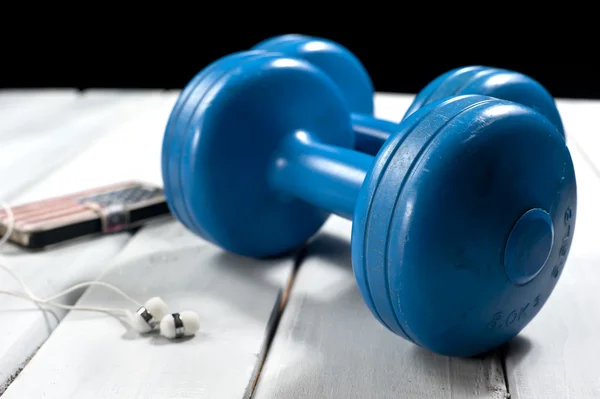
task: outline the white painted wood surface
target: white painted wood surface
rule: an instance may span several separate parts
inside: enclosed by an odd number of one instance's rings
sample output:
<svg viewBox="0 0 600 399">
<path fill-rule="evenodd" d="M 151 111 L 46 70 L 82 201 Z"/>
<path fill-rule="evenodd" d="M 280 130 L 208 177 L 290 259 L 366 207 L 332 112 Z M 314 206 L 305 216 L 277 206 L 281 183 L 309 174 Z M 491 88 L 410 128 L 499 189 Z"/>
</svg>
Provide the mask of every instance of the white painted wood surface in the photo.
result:
<svg viewBox="0 0 600 399">
<path fill-rule="evenodd" d="M 600 200 L 600 182 L 575 144 L 571 141 L 579 188 L 579 209 L 576 236 L 567 267 L 556 291 L 543 311 L 508 347 L 506 357 L 509 385 L 505 386 L 501 360 L 498 356 L 479 360 L 453 359 L 433 355 L 393 336 L 378 325 L 362 303 L 353 280 L 349 253 L 350 223 L 335 217 L 311 247 L 309 254 L 301 266 L 256 390 L 255 398 L 363 398 L 367 397 L 454 398 L 482 397 L 543 398 L 600 398 L 600 343 L 596 340 L 600 310 L 600 268 L 597 227 L 600 223 L 600 211 L 596 210 Z M 575 140 L 584 142 L 600 128 L 600 123 L 590 123 L 590 118 L 600 113 L 600 101 L 593 105 L 586 103 L 586 112 L 569 113 L 572 107 L 560 105 L 566 127 Z M 390 106 L 382 99 L 379 105 L 390 119 L 395 119 Z"/>
<path fill-rule="evenodd" d="M 17 130 L 25 124 L 43 123 L 45 118 L 64 113 L 65 109 L 73 105 L 80 96 L 80 93 L 73 89 L 47 89 L 45 90 L 0 90 L 0 139 L 3 139 L 7 133 Z"/>
<path fill-rule="evenodd" d="M 13 205 L 63 194 L 107 183 L 117 182 L 123 178 L 145 178 L 148 170 L 155 170 L 156 152 L 140 151 L 133 159 L 130 155 L 136 150 L 131 145 L 131 139 L 139 139 L 140 131 L 155 139 L 161 135 L 168 110 L 163 104 L 173 97 L 160 92 L 135 92 L 130 94 L 113 91 L 93 91 L 69 99 L 63 91 L 35 96 L 30 93 L 0 93 L 0 116 L 17 107 L 31 110 L 33 117 L 14 124 L 8 130 L 0 121 L 0 135 L 2 142 L 0 149 L 0 198 L 11 198 Z M 10 266 L 27 281 L 33 291 L 40 295 L 49 295 L 81 281 L 94 279 L 123 247 L 131 236 L 124 233 L 90 241 L 74 243 L 49 251 L 33 253 L 10 246 L 0 248 L 0 262 Z M 0 394 L 66 314 L 62 309 L 44 313 L 33 305 L 19 299 L 2 296 L 0 303 Z M 15 290 L 19 286 L 5 274 L 0 271 L 0 289 Z M 64 298 L 63 302 L 73 304 L 82 292 L 77 292 Z M 52 148 L 37 145 L 38 141 L 52 142 Z M 56 102 L 64 101 L 62 109 L 51 105 Z"/>
<path fill-rule="evenodd" d="M 507 388 L 501 361 L 496 353 L 481 359 L 457 359 L 434 355 L 386 332 L 369 313 L 356 290 L 349 254 L 350 223 L 334 216 L 310 245 L 292 287 L 286 307 L 256 386 L 253 398 L 508 398 L 600 398 L 600 345 L 595 340 L 600 303 L 598 288 L 600 284 L 600 257 L 595 230 L 600 221 L 600 212 L 595 210 L 600 200 L 600 180 L 590 165 L 595 165 L 595 135 L 600 127 L 592 118 L 600 112 L 599 103 L 559 101 L 576 167 L 579 190 L 578 218 L 574 242 L 568 263 L 556 291 L 537 318 L 506 349 Z M 66 317 L 2 397 L 7 398 L 242 398 L 250 395 L 273 320 L 272 313 L 279 309 L 281 294 L 292 274 L 292 259 L 256 261 L 228 255 L 187 232 L 179 223 L 173 221 L 143 229 L 105 270 L 102 279 L 113 282 L 142 301 L 153 295 L 162 295 L 174 310 L 192 309 L 201 314 L 202 333 L 182 343 L 168 343 L 155 334 L 144 338 L 127 332 L 116 320 L 101 314 L 73 312 Z M 83 151 L 25 192 L 19 191 L 20 198 L 38 199 L 58 184 L 75 189 L 79 169 L 91 172 L 89 185 L 119 181 L 118 176 L 139 177 L 159 183 L 159 163 L 121 173 L 118 168 L 107 171 L 92 169 L 109 149 L 122 148 L 113 153 L 120 170 L 126 170 L 130 147 L 147 138 L 137 155 L 160 153 L 160 130 L 177 93 L 163 93 L 151 100 L 157 107 L 138 122 L 121 123 Z M 376 101 L 377 116 L 396 121 L 400 119 L 413 96 L 377 95 Z M 102 288 L 92 288 L 83 295 L 78 303 L 92 305 L 130 306 Z M 0 311 L 0 330 L 6 314 Z"/>
<path fill-rule="evenodd" d="M 162 186 L 161 168 L 160 164 L 162 139 L 169 114 L 177 98 L 178 92 L 154 92 L 146 94 L 139 94 L 140 98 L 132 97 L 133 103 L 141 102 L 140 107 L 126 102 L 126 116 L 103 128 L 102 133 L 93 143 L 77 153 L 70 161 L 60 166 L 51 174 L 20 196 L 20 201 L 31 201 L 43 198 L 50 192 L 56 192 L 55 187 L 59 186 L 61 192 L 81 190 L 131 179 L 137 179 Z"/>
<path fill-rule="evenodd" d="M 575 231 L 570 254 L 557 287 L 541 312 L 507 348 L 506 365 L 511 397 L 517 399 L 587 399 L 600 398 L 600 342 L 598 338 L 600 329 L 600 245 L 598 229 L 600 225 L 600 180 L 589 164 L 590 153 L 600 154 L 597 148 L 589 148 L 590 152 L 584 156 L 579 147 L 570 141 L 570 146 L 575 165 L 578 188 L 578 207 Z M 585 103 L 586 114 L 577 111 L 574 115 L 566 113 L 566 108 L 562 109 L 564 120 L 577 123 L 566 124 L 568 131 L 578 143 L 595 141 L 588 138 L 600 132 L 600 121 L 594 119 L 600 114 L 600 102 Z M 588 151 L 589 145 L 583 148 Z"/>
<path fill-rule="evenodd" d="M 32 254 L 10 247 L 4 250 L 0 258 L 2 264 L 8 265 L 26 281 L 31 289 L 39 296 L 48 296 L 79 282 L 96 278 L 101 270 L 121 250 L 130 236 L 125 233 L 109 237 L 104 237 L 93 242 L 77 243 L 49 251 Z M 65 315 L 66 311 L 51 309 L 44 311 L 29 303 L 17 298 L 2 296 L 0 302 L 0 395 L 28 360 L 43 343 Z M 1 271 L 0 290 L 19 290 L 19 286 Z M 82 292 L 78 292 L 63 298 L 62 303 L 73 304 Z"/>
<path fill-rule="evenodd" d="M 579 151 L 582 158 L 589 164 L 596 175 L 600 178 L 600 136 L 599 132 L 598 113 L 600 110 L 600 101 L 595 101 L 576 99 L 561 99 L 558 103 L 558 107 L 565 126 L 567 138 L 570 146 L 576 147 Z"/>
<path fill-rule="evenodd" d="M 193 338 L 180 342 L 171 342 L 154 333 L 145 337 L 129 332 L 115 319 L 107 315 L 72 312 L 68 315 L 5 393 L 2 399 L 23 398 L 126 398 L 130 399 L 175 398 L 244 398 L 249 397 L 273 321 L 273 315 L 278 312 L 281 294 L 291 275 L 294 261 L 290 258 L 265 261 L 252 260 L 229 255 L 188 232 L 179 223 L 170 221 L 164 224 L 144 227 L 131 241 L 113 264 L 100 279 L 115 284 L 141 302 L 153 296 L 159 295 L 169 304 L 172 311 L 193 310 L 200 314 L 201 332 Z M 94 287 L 86 291 L 78 304 L 132 308 L 131 304 L 101 288 Z"/>
<path fill-rule="evenodd" d="M 435 355 L 392 334 L 379 324 L 365 306 L 357 289 L 351 265 L 350 250 L 350 222 L 333 216 L 319 237 L 312 243 L 295 279 L 291 293 L 256 389 L 255 399 L 317 398 L 321 399 L 406 398 L 507 398 L 500 358 L 491 356 L 481 359 L 457 359 Z"/>
<path fill-rule="evenodd" d="M 257 386 L 255 399 L 322 398 L 506 398 L 507 394 L 500 358 L 495 354 L 479 359 L 456 359 L 435 355 L 391 334 L 374 319 L 364 304 L 357 289 L 351 265 L 350 250 L 351 222 L 333 216 L 317 239 L 311 245 L 296 278 L 284 313 Z M 395 121 L 399 121 L 413 96 L 382 95 L 377 97 L 376 110 L 379 117 Z"/>
<path fill-rule="evenodd" d="M 250 394 L 272 326 L 273 316 L 279 309 L 281 294 L 292 274 L 294 264 L 292 257 L 264 262 L 231 256 L 187 232 L 179 223 L 172 221 L 161 225 L 144 228 L 127 246 L 113 266 L 85 267 L 96 272 L 103 268 L 108 270 L 102 280 L 111 281 L 142 301 L 153 295 L 162 295 L 175 310 L 193 309 L 201 315 L 202 331 L 195 339 L 172 345 L 156 336 L 141 338 L 126 332 L 121 324 L 109 316 L 74 312 L 68 316 L 2 397 L 36 398 L 45 394 L 60 398 L 109 398 L 120 397 L 133 398 L 172 397 L 241 398 Z M 20 197 L 27 201 L 45 197 L 59 184 L 63 192 L 134 178 L 160 184 L 160 148 L 166 120 L 178 93 L 162 93 L 154 105 L 139 112 L 137 117 L 106 132 L 90 146 Z M 132 306 L 110 292 L 95 288 L 87 291 L 79 303 L 107 306 Z M 31 378 L 37 379 L 38 372 L 43 374 L 42 380 L 32 384 Z M 101 167 L 109 158 L 111 167 Z M 63 282 L 75 283 L 70 276 Z M 113 242 L 116 237 L 105 237 Z"/>
<path fill-rule="evenodd" d="M 90 146 L 104 134 L 116 129 L 125 122 L 137 117 L 142 110 L 163 97 L 161 91 L 137 91 L 96 90 L 83 93 L 70 107 L 64 107 L 60 113 L 50 106 L 42 119 L 39 113 L 46 112 L 36 105 L 35 119 L 29 120 L 25 119 L 21 124 L 6 128 L 5 133 L 0 135 L 2 142 L 0 149 L 0 181 L 2 185 L 0 193 L 5 201 L 13 202 L 18 195 L 50 174 L 56 169 L 78 155 L 82 150 Z M 102 169 L 102 163 L 93 168 Z"/>
</svg>

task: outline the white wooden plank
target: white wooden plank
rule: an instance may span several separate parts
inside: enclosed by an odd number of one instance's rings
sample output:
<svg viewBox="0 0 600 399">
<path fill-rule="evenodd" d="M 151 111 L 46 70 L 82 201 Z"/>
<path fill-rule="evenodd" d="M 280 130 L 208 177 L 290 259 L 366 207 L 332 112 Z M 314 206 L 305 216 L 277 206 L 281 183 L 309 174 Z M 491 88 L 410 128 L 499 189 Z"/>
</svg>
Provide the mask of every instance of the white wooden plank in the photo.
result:
<svg viewBox="0 0 600 399">
<path fill-rule="evenodd" d="M 6 136 L 6 132 L 15 131 L 20 125 L 30 123 L 43 123 L 45 118 L 54 116 L 52 114 L 59 114 L 78 99 L 79 93 L 74 89 L 48 89 L 44 90 L 0 90 L 0 140 Z"/>
<path fill-rule="evenodd" d="M 414 99 L 414 95 L 404 94 L 382 93 L 377 93 L 374 99 L 374 103 L 376 115 L 379 118 L 395 122 L 399 122 Z"/>
<path fill-rule="evenodd" d="M 100 280 L 112 282 L 141 302 L 157 294 L 169 303 L 171 311 L 193 310 L 200 314 L 201 332 L 193 338 L 180 342 L 170 342 L 155 334 L 144 337 L 126 332 L 123 326 L 111 316 L 73 311 L 68 315 L 5 393 L 2 399 L 23 398 L 144 398 L 248 398 L 261 360 L 267 335 L 272 326 L 273 314 L 278 311 L 282 288 L 288 283 L 293 267 L 293 259 L 255 260 L 229 255 L 188 232 L 178 222 L 144 227 L 134 238 Z M 131 308 L 130 304 L 101 288 L 93 287 L 80 298 L 79 304 Z"/>
<path fill-rule="evenodd" d="M 578 205 L 576 226 L 571 251 L 560 280 L 550 298 L 540 313 L 507 348 L 506 367 L 511 398 L 522 399 L 566 399 L 600 398 L 600 343 L 598 339 L 600 307 L 600 248 L 598 244 L 598 227 L 600 223 L 600 181 L 577 147 L 572 145 L 571 150 L 575 165 L 578 185 Z M 587 135 L 597 134 L 592 122 L 587 128 Z M 568 132 L 574 132 L 573 128 L 567 124 Z M 586 116 L 587 121 L 597 114 Z"/>
<path fill-rule="evenodd" d="M 61 130 L 74 119 L 79 118 L 83 115 L 94 117 L 96 113 L 103 112 L 108 108 L 118 106 L 122 101 L 133 97 L 143 101 L 159 94 L 159 91 L 135 91 L 129 92 L 120 90 L 95 90 L 84 92 L 71 92 L 72 97 L 58 98 L 49 95 L 36 97 L 17 106 L 13 106 L 2 110 L 12 117 L 12 126 L 7 126 L 6 120 L 3 120 L 0 135 L 5 143 L 9 140 L 16 140 L 23 141 L 25 137 L 32 138 L 47 135 L 49 131 Z M 14 108 L 18 108 L 19 112 L 15 112 Z"/>
<path fill-rule="evenodd" d="M 56 102 L 70 102 L 77 90 L 72 88 L 53 88 L 49 89 L 4 89 L 0 90 L 0 109 L 9 109 L 14 106 L 17 108 L 22 108 L 25 104 L 28 108 L 33 104 L 39 103 L 40 104 L 49 105 Z"/>
<path fill-rule="evenodd" d="M 286 306 L 256 388 L 254 399 L 357 398 L 502 398 L 507 397 L 500 359 L 492 355 L 481 359 L 462 359 L 445 357 L 433 354 L 390 333 L 375 320 L 362 301 L 354 280 L 350 256 L 350 222 L 332 216 L 322 232 L 309 247 L 309 251 L 298 272 Z"/>
<path fill-rule="evenodd" d="M 121 92 L 96 90 L 85 93 L 79 100 L 86 103 L 67 110 L 54 118 L 48 129 L 42 125 L 24 125 L 25 129 L 3 140 L 0 150 L 0 180 L 3 184 L 0 188 L 0 196 L 6 201 L 13 201 L 14 197 L 32 184 L 41 180 L 63 164 L 79 154 L 103 135 L 115 129 L 128 120 L 135 119 L 140 111 L 145 107 L 162 101 L 162 93 L 158 91 Z M 101 163 L 94 168 L 103 168 Z"/>
<path fill-rule="evenodd" d="M 28 284 L 35 293 L 42 296 L 50 295 L 76 283 L 96 278 L 100 270 L 124 247 L 130 234 L 124 233 L 114 236 L 101 238 L 91 242 L 73 244 L 52 250 L 32 254 L 10 247 L 4 250 L 0 256 L 0 262 L 13 268 Z M 15 298 L 2 296 L 0 303 L 0 395 L 26 363 L 28 359 L 48 337 L 67 312 L 61 310 L 43 311 L 28 302 Z M 1 271 L 0 290 L 19 290 L 19 286 Z M 64 303 L 73 304 L 81 292 L 63 298 Z"/>
<path fill-rule="evenodd" d="M 161 167 L 161 152 L 162 140 L 168 117 L 177 98 L 178 92 L 163 92 L 158 95 L 151 94 L 151 100 L 146 100 L 145 106 L 138 110 L 132 111 L 132 117 L 115 126 L 111 126 L 89 147 L 80 151 L 69 163 L 57 168 L 55 172 L 30 189 L 20 195 L 22 201 L 33 201 L 43 198 L 49 194 L 58 195 L 56 187 L 60 187 L 61 192 L 66 192 L 91 188 L 101 185 L 132 179 L 142 180 L 151 183 L 162 185 Z"/>
<path fill-rule="evenodd" d="M 600 178 L 600 136 L 598 132 L 600 128 L 600 121 L 597 117 L 600 113 L 600 100 L 566 99 L 561 99 L 557 101 L 566 130 L 567 141 L 571 147 L 577 147 L 583 160 L 588 163 L 595 175 Z"/>
<path fill-rule="evenodd" d="M 0 106 L 4 106 L 8 104 L 12 104 L 20 101 L 24 101 L 28 102 L 33 99 L 43 97 L 61 98 L 65 93 L 77 91 L 76 89 L 70 88 L 49 88 L 45 89 L 35 88 L 11 88 L 7 89 L 0 89 Z"/>
<path fill-rule="evenodd" d="M 132 178 L 144 178 L 138 171 L 153 168 L 156 163 L 156 153 L 144 157 L 145 151 L 139 151 L 136 162 L 124 162 L 123 152 L 132 150 L 117 145 L 118 162 L 107 162 L 115 152 L 104 144 L 107 137 L 111 137 L 113 145 L 121 143 L 132 144 L 132 138 L 141 131 L 152 137 L 159 137 L 163 129 L 160 124 L 166 120 L 164 102 L 171 98 L 161 93 L 127 93 L 100 91 L 85 95 L 88 107 L 80 107 L 78 113 L 71 110 L 63 117 L 66 128 L 74 129 L 71 133 L 62 135 L 56 131 L 35 133 L 54 135 L 56 140 L 71 140 L 77 134 L 85 134 L 92 128 L 94 136 L 87 141 L 77 141 L 71 151 L 76 158 L 53 171 L 40 171 L 30 168 L 9 176 L 13 179 L 28 178 L 28 173 L 38 176 L 47 175 L 46 179 L 36 182 L 26 191 L 22 191 L 15 196 L 13 203 L 21 203 L 63 194 L 103 184 L 121 181 L 120 173 Z M 10 265 L 26 280 L 34 291 L 40 295 L 49 295 L 79 282 L 96 278 L 129 239 L 130 234 L 125 233 L 81 242 L 41 252 L 32 253 L 9 246 L 0 250 L 0 262 Z M 44 313 L 30 303 L 16 299 L 3 297 L 0 303 L 0 393 L 5 389 L 29 358 L 46 339 L 67 312 L 60 310 Z M 0 289 L 17 289 L 17 285 L 4 274 L 0 279 Z M 73 304 L 82 292 L 77 292 L 63 299 L 65 303 Z M 82 121 L 70 126 L 68 115 L 91 123 L 85 127 Z M 43 158 L 57 155 L 39 150 L 34 156 Z M 97 112 L 108 118 L 103 122 L 87 114 Z M 83 163 L 82 158 L 94 161 Z M 120 129 L 122 121 L 125 128 Z"/>
</svg>

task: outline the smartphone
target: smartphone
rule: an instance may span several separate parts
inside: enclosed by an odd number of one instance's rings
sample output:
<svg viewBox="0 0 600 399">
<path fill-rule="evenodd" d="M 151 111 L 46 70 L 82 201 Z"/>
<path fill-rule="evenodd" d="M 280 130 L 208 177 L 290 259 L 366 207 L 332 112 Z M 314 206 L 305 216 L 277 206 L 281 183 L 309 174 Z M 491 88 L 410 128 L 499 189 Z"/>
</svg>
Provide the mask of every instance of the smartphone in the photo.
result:
<svg viewBox="0 0 600 399">
<path fill-rule="evenodd" d="M 58 244 L 89 236 L 113 233 L 132 229 L 160 218 L 168 218 L 170 214 L 162 187 L 135 181 L 131 181 L 101 187 L 17 206 L 11 208 L 14 218 L 14 228 L 9 240 L 17 245 L 30 249 L 42 249 Z M 10 219 L 6 210 L 0 210 L 0 237 L 6 233 Z"/>
</svg>

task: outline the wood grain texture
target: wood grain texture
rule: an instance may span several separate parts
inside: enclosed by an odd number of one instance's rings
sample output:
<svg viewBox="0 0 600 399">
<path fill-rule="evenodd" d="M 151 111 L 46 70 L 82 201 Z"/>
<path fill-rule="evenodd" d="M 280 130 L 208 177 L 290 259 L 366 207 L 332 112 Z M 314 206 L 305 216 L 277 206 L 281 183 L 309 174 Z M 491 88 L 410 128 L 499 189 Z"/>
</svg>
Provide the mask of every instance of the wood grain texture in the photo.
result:
<svg viewBox="0 0 600 399">
<path fill-rule="evenodd" d="M 44 118 L 39 118 L 40 110 L 36 113 L 35 121 L 24 120 L 17 128 L 7 131 L 0 147 L 0 180 L 2 184 L 0 195 L 6 201 L 13 202 L 16 197 L 29 187 L 42 180 L 56 169 L 78 155 L 82 151 L 90 146 L 103 135 L 116 129 L 128 120 L 135 119 L 144 108 L 162 100 L 161 91 L 139 91 L 127 92 L 103 90 L 84 92 L 72 106 L 64 108 L 60 113 L 55 113 L 51 107 Z"/>
<path fill-rule="evenodd" d="M 101 238 L 92 242 L 85 242 L 69 245 L 50 251 L 32 253 L 8 247 L 0 257 L 0 262 L 9 266 L 24 279 L 37 295 L 48 296 L 76 283 L 96 278 L 100 272 L 124 246 L 129 238 L 128 234 L 124 233 L 114 236 Z M 65 315 L 67 311 L 51 309 L 44 311 L 32 304 L 17 298 L 2 296 L 0 303 L 0 393 L 5 389 L 15 375 L 28 359 L 47 338 Z M 0 271 L 0 289 L 15 291 L 19 290 L 19 286 L 4 273 Z M 81 292 L 77 292 L 63 298 L 61 302 L 69 304 L 74 303 Z"/>
<path fill-rule="evenodd" d="M 0 139 L 5 138 L 7 134 L 19 129 L 24 124 L 44 123 L 45 118 L 49 117 L 52 119 L 54 114 L 59 115 L 67 108 L 71 107 L 78 99 L 80 95 L 75 89 L 48 89 L 46 90 L 0 90 Z"/>
<path fill-rule="evenodd" d="M 66 94 L 68 96 L 77 93 L 77 89 L 67 88 L 53 88 L 43 89 L 23 88 L 21 89 L 0 89 L 0 109 L 15 105 L 20 106 L 23 102 L 28 104 L 34 101 L 41 101 L 45 103 L 49 98 L 53 101 L 64 99 Z"/>
<path fill-rule="evenodd" d="M 356 286 L 350 260 L 350 222 L 332 216 L 322 232 L 309 246 L 309 251 L 298 272 L 285 310 L 257 386 L 255 399 L 348 398 L 507 398 L 500 359 L 493 355 L 479 359 L 457 359 L 435 355 L 394 335 L 378 323 L 365 306 Z"/>
<path fill-rule="evenodd" d="M 109 120 L 93 144 L 78 151 L 70 161 L 57 168 L 54 173 L 21 194 L 20 199 L 24 201 L 31 201 L 43 198 L 51 192 L 58 194 L 66 192 L 92 188 L 99 185 L 110 184 L 131 179 L 137 179 L 162 186 L 161 168 L 160 164 L 162 140 L 167 120 L 177 97 L 178 92 L 151 92 L 143 100 L 143 106 L 130 108 L 129 102 L 125 103 L 130 115 L 112 124 Z M 56 187 L 61 187 L 58 193 Z"/>
<path fill-rule="evenodd" d="M 572 251 L 561 281 L 543 311 L 506 349 L 507 388 L 500 358 L 495 353 L 479 359 L 456 359 L 434 355 L 384 330 L 367 310 L 355 286 L 350 260 L 350 223 L 334 216 L 311 244 L 299 271 L 253 396 L 258 399 L 297 398 L 516 398 L 600 398 L 600 345 L 595 341 L 600 310 L 597 227 L 600 215 L 596 209 L 600 200 L 600 181 L 592 166 L 596 164 L 595 134 L 600 126 L 591 119 L 600 109 L 592 103 L 559 102 L 576 168 L 579 191 L 578 219 Z M 256 261 L 229 255 L 189 233 L 175 221 L 142 229 L 104 272 L 102 279 L 116 284 L 142 301 L 153 295 L 164 296 L 173 311 L 189 309 L 201 313 L 201 334 L 182 343 L 170 343 L 153 334 L 142 338 L 129 332 L 114 319 L 104 315 L 73 312 L 67 316 L 1 398 L 240 398 L 249 397 L 281 299 L 281 293 L 293 273 L 292 259 Z M 112 126 L 97 127 L 99 133 L 89 145 L 71 153 L 68 164 L 55 165 L 43 179 L 14 190 L 16 199 L 36 199 L 62 191 L 134 177 L 160 183 L 159 153 L 163 127 L 177 93 L 153 93 L 140 109 L 130 102 L 131 110 L 140 110 L 132 120 L 126 114 Z M 23 304 L 0 302 L 0 384 L 6 380 L 2 370 L 17 367 L 33 354 L 34 332 L 42 330 L 40 346 L 56 323 L 46 321 L 51 315 L 25 309 Z M 101 257 L 118 251 L 117 235 L 89 244 L 88 250 L 52 252 L 52 257 L 28 267 L 30 255 L 23 256 L 23 270 L 43 289 L 56 290 L 52 287 L 79 279 L 78 272 L 98 273 L 102 266 L 90 266 L 90 258 L 102 264 Z M 377 116 L 398 122 L 413 96 L 377 95 Z M 131 306 L 101 288 L 87 290 L 78 303 L 111 306 Z M 45 283 L 58 275 L 45 273 L 48 264 L 54 265 L 72 261 L 64 281 Z M 6 327 L 27 319 L 24 313 L 44 316 L 27 328 Z M 4 255 L 19 260 L 21 255 L 10 248 Z M 105 169 L 97 168 L 108 153 L 112 155 Z M 48 157 L 38 146 L 33 153 Z"/>
<path fill-rule="evenodd" d="M 598 229 L 600 222 L 600 181 L 577 147 L 571 145 L 572 156 L 575 164 L 578 187 L 578 213 L 571 251 L 560 280 L 550 298 L 538 316 L 507 346 L 506 365 L 511 397 L 517 399 L 585 399 L 600 398 L 600 343 L 598 339 L 600 307 L 600 251 Z M 576 141 L 585 134 L 597 134 L 592 127 L 595 122 L 591 121 L 586 133 L 582 130 L 577 133 Z M 597 114 L 586 114 L 587 120 Z"/>
<path fill-rule="evenodd" d="M 273 316 L 278 310 L 282 289 L 287 283 L 293 269 L 293 259 L 258 261 L 229 255 L 188 232 L 177 222 L 146 227 L 134 237 L 101 279 L 115 284 L 142 302 L 153 296 L 159 295 L 169 304 L 172 311 L 194 310 L 200 314 L 201 332 L 193 338 L 180 342 L 170 342 L 156 334 L 142 336 L 127 332 L 123 325 L 109 315 L 72 312 L 68 315 L 5 393 L 2 399 L 23 398 L 144 398 L 208 398 L 212 399 L 248 397 L 254 377 L 260 364 L 266 339 L 272 326 Z M 130 304 L 101 288 L 94 287 L 85 292 L 78 304 L 133 308 Z"/>
<path fill-rule="evenodd" d="M 12 189 L 21 189 L 13 198 L 13 203 L 21 203 L 68 193 L 102 184 L 121 181 L 120 175 L 143 178 L 142 170 L 155 170 L 156 153 L 141 152 L 147 156 L 136 156 L 134 162 L 123 156 L 126 147 L 114 145 L 121 142 L 130 145 L 132 137 L 139 139 L 139 131 L 155 138 L 161 134 L 166 117 L 162 104 L 167 97 L 161 97 L 162 93 L 134 93 L 121 99 L 121 92 L 97 91 L 79 97 L 67 107 L 58 111 L 52 106 L 35 108 L 27 104 L 28 95 L 20 99 L 23 107 L 36 110 L 37 116 L 18 125 L 24 130 L 11 132 L 10 141 L 14 151 L 25 151 L 27 162 L 8 164 L 0 189 L 0 198 Z M 8 265 L 27 281 L 31 289 L 39 295 L 49 295 L 79 282 L 96 278 L 130 238 L 130 234 L 125 233 L 102 238 L 69 244 L 52 250 L 33 253 L 10 246 L 0 249 L 0 262 Z M 43 311 L 31 304 L 18 299 L 3 296 L 0 302 L 0 393 L 4 390 L 27 360 L 47 338 L 67 312 L 61 310 Z M 0 273 L 0 289 L 14 290 L 19 287 L 7 275 Z M 55 147 L 49 148 L 27 144 L 48 135 Z M 64 303 L 73 304 L 82 292 L 76 292 L 62 299 Z M 104 144 L 109 136 L 117 152 Z M 95 112 L 105 117 L 104 121 L 95 118 Z M 51 167 L 44 161 L 55 157 Z M 77 135 L 89 137 L 77 140 Z M 8 154 L 2 146 L 0 153 Z M 124 120 L 126 129 L 120 129 Z M 67 162 L 59 164 L 56 158 Z M 90 162 L 80 162 L 82 157 Z M 153 126 L 147 122 L 159 122 Z M 120 135 L 115 143 L 115 134 Z M 154 114 L 156 119 L 147 117 Z M 67 152 L 57 155 L 57 151 Z"/>
<path fill-rule="evenodd" d="M 598 133 L 600 129 L 600 119 L 597 117 L 600 112 L 600 101 L 567 99 L 562 99 L 557 101 L 558 105 L 566 132 L 567 141 L 570 147 L 574 147 L 578 150 L 581 157 L 590 167 L 596 177 L 600 178 L 600 136 Z"/>
</svg>

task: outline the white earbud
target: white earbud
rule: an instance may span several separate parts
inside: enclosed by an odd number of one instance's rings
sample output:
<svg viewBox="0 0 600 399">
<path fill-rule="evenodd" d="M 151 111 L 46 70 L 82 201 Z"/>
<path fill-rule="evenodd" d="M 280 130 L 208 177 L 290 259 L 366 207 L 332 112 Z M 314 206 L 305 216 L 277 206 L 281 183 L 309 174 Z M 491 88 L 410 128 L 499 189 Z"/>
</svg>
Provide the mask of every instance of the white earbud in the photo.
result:
<svg viewBox="0 0 600 399">
<path fill-rule="evenodd" d="M 194 335 L 200 328 L 200 320 L 198 314 L 192 311 L 182 311 L 184 312 L 170 314 L 163 317 L 160 323 L 160 332 L 162 336 L 171 339 L 176 339 Z"/>
<path fill-rule="evenodd" d="M 131 323 L 133 328 L 140 333 L 146 333 L 156 328 L 159 324 L 161 319 L 163 319 L 168 312 L 168 305 L 159 297 L 153 297 L 144 303 L 135 313 L 131 314 Z"/>
</svg>

